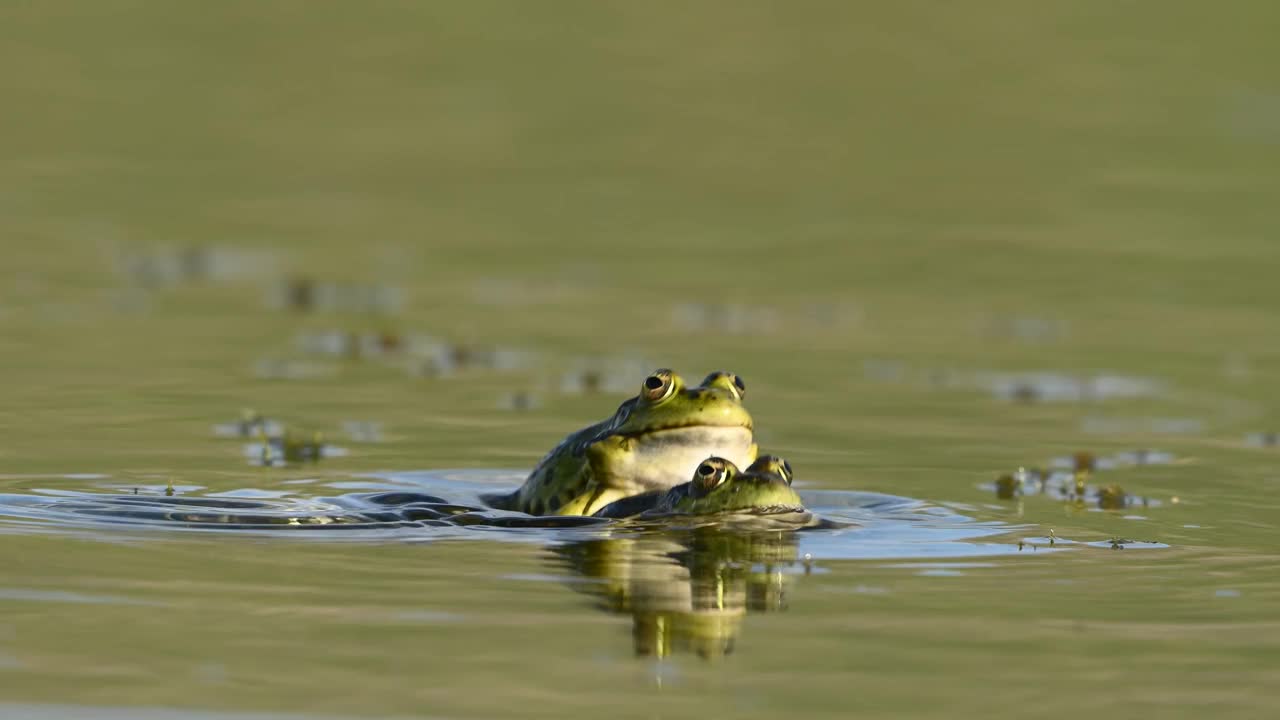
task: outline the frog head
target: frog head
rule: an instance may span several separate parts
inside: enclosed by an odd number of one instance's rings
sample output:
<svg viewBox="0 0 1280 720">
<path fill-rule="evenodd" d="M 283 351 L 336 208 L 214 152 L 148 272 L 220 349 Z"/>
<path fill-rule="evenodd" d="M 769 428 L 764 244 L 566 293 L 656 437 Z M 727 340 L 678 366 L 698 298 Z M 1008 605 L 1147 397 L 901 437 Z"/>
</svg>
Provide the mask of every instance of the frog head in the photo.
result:
<svg viewBox="0 0 1280 720">
<path fill-rule="evenodd" d="M 760 514 L 804 511 L 803 503 L 791 486 L 793 475 L 790 464 L 777 456 L 767 455 L 759 458 L 741 471 L 735 463 L 721 457 L 711 457 L 699 464 L 687 486 L 682 486 L 671 491 L 668 501 L 670 511 L 689 514 L 706 514 L 724 512 L 748 512 Z"/>
<path fill-rule="evenodd" d="M 622 403 L 612 418 L 599 426 L 596 432 L 580 438 L 578 452 L 587 456 L 597 486 L 615 491 L 616 497 L 652 490 L 664 490 L 687 478 L 702 460 L 712 455 L 743 463 L 750 463 L 756 455 L 752 419 L 742 402 L 746 386 L 738 376 L 725 372 L 712 373 L 699 385 L 689 387 L 679 375 L 668 369 L 660 369 L 645 378 L 637 396 Z M 603 504 L 594 502 L 581 509 L 589 513 Z"/>
</svg>

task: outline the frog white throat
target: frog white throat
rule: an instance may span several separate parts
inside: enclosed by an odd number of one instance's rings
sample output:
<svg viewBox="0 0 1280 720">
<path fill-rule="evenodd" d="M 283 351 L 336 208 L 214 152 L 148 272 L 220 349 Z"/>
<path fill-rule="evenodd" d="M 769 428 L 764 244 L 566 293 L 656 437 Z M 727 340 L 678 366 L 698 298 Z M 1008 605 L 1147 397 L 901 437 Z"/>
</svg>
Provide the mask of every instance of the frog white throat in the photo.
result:
<svg viewBox="0 0 1280 720">
<path fill-rule="evenodd" d="M 626 440 L 631 451 L 610 459 L 607 470 L 611 476 L 630 478 L 633 492 L 667 489 L 690 478 L 698 465 L 711 456 L 723 457 L 742 467 L 749 465 L 756 457 L 752 429 L 745 427 L 695 425 L 647 432 Z"/>
</svg>

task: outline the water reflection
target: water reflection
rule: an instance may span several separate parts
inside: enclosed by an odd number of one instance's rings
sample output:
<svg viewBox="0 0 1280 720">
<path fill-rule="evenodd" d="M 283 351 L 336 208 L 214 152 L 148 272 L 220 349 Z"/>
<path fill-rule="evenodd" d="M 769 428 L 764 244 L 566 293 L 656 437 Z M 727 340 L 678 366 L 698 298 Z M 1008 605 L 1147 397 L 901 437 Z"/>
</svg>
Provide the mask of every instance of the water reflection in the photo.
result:
<svg viewBox="0 0 1280 720">
<path fill-rule="evenodd" d="M 798 531 L 745 529 L 710 526 L 679 531 L 645 532 L 566 543 L 549 549 L 554 562 L 591 581 L 571 583 L 571 587 L 592 596 L 600 610 L 632 617 L 635 655 L 661 658 L 677 653 L 691 653 L 711 660 L 733 652 L 747 614 L 786 610 L 788 592 L 797 575 L 810 572 L 810 565 L 800 559 Z"/>
</svg>

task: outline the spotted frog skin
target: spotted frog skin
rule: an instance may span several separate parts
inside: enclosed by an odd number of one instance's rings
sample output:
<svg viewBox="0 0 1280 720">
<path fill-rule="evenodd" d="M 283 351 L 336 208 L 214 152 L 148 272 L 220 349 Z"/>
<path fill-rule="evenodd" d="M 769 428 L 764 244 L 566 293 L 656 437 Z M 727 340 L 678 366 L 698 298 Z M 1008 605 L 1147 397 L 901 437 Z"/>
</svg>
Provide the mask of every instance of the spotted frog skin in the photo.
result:
<svg viewBox="0 0 1280 720">
<path fill-rule="evenodd" d="M 752 419 L 742 403 L 745 385 L 734 373 L 714 372 L 698 385 L 689 388 L 678 374 L 663 368 L 644 379 L 639 395 L 623 402 L 612 417 L 571 434 L 545 456 L 519 489 L 507 495 L 490 495 L 484 499 L 493 507 L 540 515 L 590 515 L 613 501 L 650 492 L 663 492 L 687 478 L 709 455 L 727 458 L 746 465 L 756 458 Z"/>
<path fill-rule="evenodd" d="M 759 457 L 742 471 L 732 462 L 722 457 L 712 457 L 699 464 L 690 481 L 676 486 L 665 492 L 655 492 L 623 499 L 602 508 L 595 514 L 600 517 L 619 518 L 637 516 L 644 518 L 671 514 L 704 515 L 719 513 L 741 513 L 764 514 L 804 512 L 803 503 L 791 486 L 793 475 L 790 464 L 777 456 L 767 455 Z"/>
</svg>

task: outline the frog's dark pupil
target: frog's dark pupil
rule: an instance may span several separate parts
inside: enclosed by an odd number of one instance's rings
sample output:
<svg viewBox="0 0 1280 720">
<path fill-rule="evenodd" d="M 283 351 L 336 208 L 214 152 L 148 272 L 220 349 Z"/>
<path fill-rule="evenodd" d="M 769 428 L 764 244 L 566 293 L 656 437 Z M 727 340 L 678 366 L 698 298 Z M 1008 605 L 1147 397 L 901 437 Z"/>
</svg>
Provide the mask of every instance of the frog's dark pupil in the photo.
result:
<svg viewBox="0 0 1280 720">
<path fill-rule="evenodd" d="M 646 379 L 645 384 L 646 388 L 652 390 L 656 390 L 662 387 L 664 383 L 662 379 L 655 375 L 656 376 L 651 376 Z"/>
<path fill-rule="evenodd" d="M 703 476 L 708 476 L 712 475 L 715 471 L 714 467 L 710 465 L 702 465 L 699 469 L 699 473 Z"/>
<path fill-rule="evenodd" d="M 740 392 L 745 392 L 745 384 L 740 377 L 734 376 L 733 382 Z"/>
<path fill-rule="evenodd" d="M 792 469 L 788 461 L 783 461 L 783 467 L 787 475 L 792 475 Z"/>
</svg>

